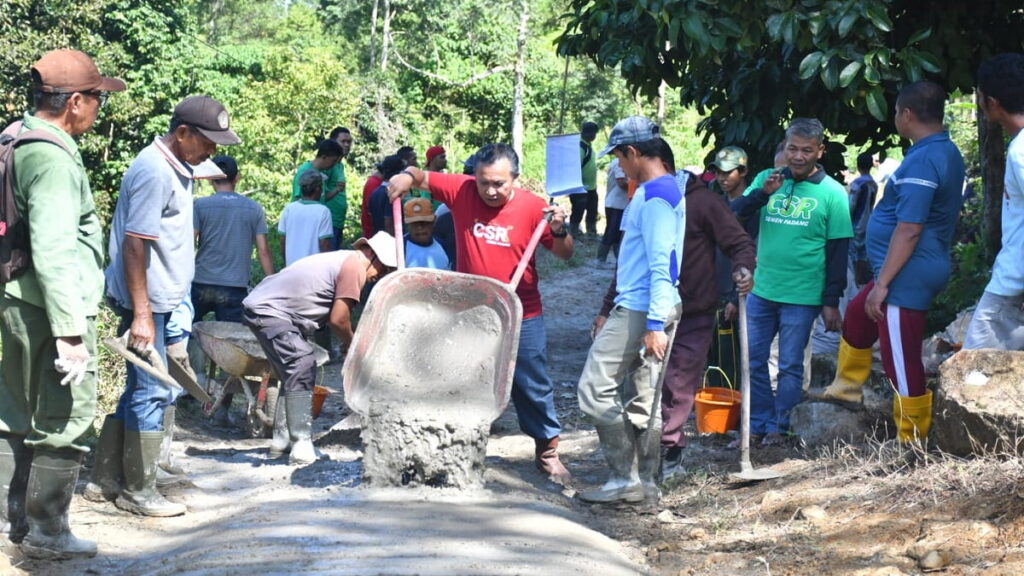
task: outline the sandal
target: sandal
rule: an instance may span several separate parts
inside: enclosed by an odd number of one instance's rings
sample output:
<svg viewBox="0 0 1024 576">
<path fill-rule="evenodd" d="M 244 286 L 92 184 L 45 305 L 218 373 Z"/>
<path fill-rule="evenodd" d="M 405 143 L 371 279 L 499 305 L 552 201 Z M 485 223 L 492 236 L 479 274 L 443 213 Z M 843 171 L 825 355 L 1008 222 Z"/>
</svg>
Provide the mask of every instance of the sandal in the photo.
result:
<svg viewBox="0 0 1024 576">
<path fill-rule="evenodd" d="M 764 436 L 760 443 L 761 447 L 779 446 L 785 444 L 786 440 L 784 436 L 778 433 L 771 433 Z"/>
<path fill-rule="evenodd" d="M 727 444 L 726 448 L 732 450 L 739 449 L 741 446 L 742 437 L 737 437 Z M 750 445 L 759 445 L 763 440 L 763 435 L 757 434 L 750 434 Z"/>
</svg>

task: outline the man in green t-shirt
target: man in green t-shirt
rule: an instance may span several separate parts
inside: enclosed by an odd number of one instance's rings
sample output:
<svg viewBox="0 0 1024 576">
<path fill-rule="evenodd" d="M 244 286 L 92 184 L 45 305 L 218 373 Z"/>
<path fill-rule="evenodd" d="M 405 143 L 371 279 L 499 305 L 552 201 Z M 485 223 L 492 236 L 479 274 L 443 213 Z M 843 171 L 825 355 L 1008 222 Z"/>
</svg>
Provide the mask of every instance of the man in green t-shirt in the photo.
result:
<svg viewBox="0 0 1024 576">
<path fill-rule="evenodd" d="M 328 138 L 321 141 L 317 147 L 317 154 L 314 160 L 303 163 L 297 170 L 293 178 L 292 201 L 301 199 L 302 195 L 299 185 L 299 178 L 303 172 L 312 168 L 317 170 L 324 176 L 323 189 L 320 202 L 328 208 L 331 214 L 333 229 L 333 236 L 332 249 L 338 249 L 342 238 L 347 210 L 347 200 L 345 192 L 345 177 L 343 165 L 340 161 L 345 152 L 336 140 Z"/>
<path fill-rule="evenodd" d="M 818 163 L 824 151 L 824 128 L 817 119 L 798 118 L 793 120 L 786 132 L 785 148 L 786 168 L 759 174 L 743 196 L 733 201 L 732 208 L 742 219 L 757 213 L 760 226 L 754 288 L 748 299 L 747 326 L 750 356 L 751 408 L 750 432 L 766 445 L 781 443 L 789 427 L 789 413 L 802 396 L 803 354 L 814 321 L 820 312 L 827 331 L 839 331 L 842 325 L 838 304 L 846 285 L 846 266 L 849 239 L 853 233 L 845 187 L 826 174 Z M 771 342 L 777 333 L 779 337 L 779 369 L 777 391 L 773 393 L 769 377 L 768 360 Z"/>
<path fill-rule="evenodd" d="M 581 237 L 580 224 L 585 218 L 587 235 L 596 235 L 597 214 L 599 201 L 597 191 L 597 174 L 596 155 L 593 150 L 591 143 L 595 140 L 599 127 L 596 123 L 587 121 L 582 124 L 580 138 L 580 158 L 582 174 L 582 182 L 585 192 L 569 195 L 571 205 L 570 228 L 571 234 L 576 237 Z"/>
</svg>

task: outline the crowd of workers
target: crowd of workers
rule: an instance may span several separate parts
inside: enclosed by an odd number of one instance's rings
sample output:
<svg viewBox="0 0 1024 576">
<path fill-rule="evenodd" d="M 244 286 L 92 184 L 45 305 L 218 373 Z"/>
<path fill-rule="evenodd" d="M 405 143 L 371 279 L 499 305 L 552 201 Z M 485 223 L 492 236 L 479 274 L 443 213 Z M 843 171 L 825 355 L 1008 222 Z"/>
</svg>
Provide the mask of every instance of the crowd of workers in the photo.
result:
<svg viewBox="0 0 1024 576">
<path fill-rule="evenodd" d="M 817 320 L 826 331 L 841 332 L 837 376 L 819 398 L 858 403 L 876 340 L 894 392 L 893 414 L 900 442 L 916 442 L 929 434 L 932 392 L 926 388 L 920 351 L 928 306 L 949 278 L 949 253 L 962 201 L 964 162 L 943 125 L 946 92 L 929 80 L 903 86 L 893 112 L 896 131 L 913 144 L 880 195 L 870 175 L 872 158 L 862 154 L 851 193 L 822 169 L 825 129 L 815 118 L 793 118 L 776 153 L 776 165 L 750 178 L 747 153 L 737 145 L 722 148 L 709 166 L 714 181 L 678 168 L 671 148 L 653 121 L 635 115 L 616 123 L 600 153 L 591 148 L 600 127 L 590 121 L 582 126 L 580 156 L 585 192 L 571 199 L 572 213 L 516 186 L 520 158 L 507 144 L 487 144 L 467 160 L 465 174 L 448 174 L 445 149 L 430 147 L 423 170 L 408 146 L 382 160 L 364 188 L 361 210 L 362 236 L 346 249 L 347 181 L 343 162 L 354 142 L 347 128 L 335 129 L 294 175 L 292 198 L 278 220 L 284 268 L 275 271 L 263 208 L 235 190 L 244 170 L 216 147 L 240 144 L 224 105 L 207 96 L 189 96 L 176 105 L 167 131 L 138 153 L 123 177 L 112 221 L 106 269 L 101 226 L 75 138 L 90 129 L 109 93 L 126 90 L 124 81 L 103 76 L 85 53 L 56 49 L 32 65 L 33 110 L 4 132 L 13 136 L 14 200 L 28 226 L 33 266 L 6 284 L 0 305 L 3 351 L 0 396 L 0 507 L 4 533 L 30 557 L 55 559 L 96 555 L 96 544 L 73 536 L 67 514 L 96 410 L 96 317 L 103 300 L 117 315 L 132 349 L 179 357 L 193 317 L 239 322 L 251 329 L 283 385 L 269 455 L 305 465 L 319 458 L 311 440 L 311 398 L 317 370 L 311 340 L 318 331 L 344 353 L 353 340 L 353 313 L 371 285 L 398 265 L 391 205 L 402 198 L 408 263 L 509 280 L 542 219 L 549 219 L 539 243 L 560 259 L 573 256 L 575 236 L 597 233 L 597 159 L 609 155 L 606 229 L 598 251 L 599 266 L 614 254 L 616 272 L 592 327 L 593 342 L 578 384 L 578 406 L 595 427 L 610 475 L 604 486 L 578 493 L 588 502 L 640 502 L 660 499 L 659 482 L 682 470 L 687 421 L 718 325 L 737 323 L 737 298 L 746 298 L 751 387 L 751 433 L 763 446 L 783 443 L 790 432 L 789 413 L 802 398 L 808 342 Z M 168 456 L 176 391 L 130 362 L 117 410 L 104 418 L 85 498 L 145 516 L 180 516 L 187 508 L 163 497 L 160 488 L 182 476 Z M 1024 280 L 1019 261 L 1024 242 L 1024 54 L 1006 54 L 987 60 L 978 73 L 978 97 L 985 114 L 1013 136 L 1007 160 L 1002 252 L 969 329 L 965 347 L 1008 347 L 1020 328 Z M 521 430 L 534 440 L 536 468 L 555 482 L 568 484 L 572 477 L 557 454 L 561 432 L 546 364 L 547 341 L 536 264 L 531 258 L 516 291 L 524 310 L 511 393 Z M 197 168 L 209 160 L 217 167 L 213 195 L 193 200 Z M 249 271 L 254 247 L 266 278 L 250 291 Z M 861 289 L 842 311 L 849 277 Z M 768 370 L 776 339 L 777 375 L 774 387 Z"/>
</svg>

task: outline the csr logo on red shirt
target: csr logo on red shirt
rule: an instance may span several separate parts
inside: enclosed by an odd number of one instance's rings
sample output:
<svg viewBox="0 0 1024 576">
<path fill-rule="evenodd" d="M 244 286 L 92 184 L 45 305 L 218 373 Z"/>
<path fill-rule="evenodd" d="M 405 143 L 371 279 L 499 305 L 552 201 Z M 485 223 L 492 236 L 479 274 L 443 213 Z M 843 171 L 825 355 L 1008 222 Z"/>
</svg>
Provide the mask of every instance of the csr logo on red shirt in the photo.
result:
<svg viewBox="0 0 1024 576">
<path fill-rule="evenodd" d="M 510 237 L 509 233 L 512 227 L 507 227 L 485 224 L 481 222 L 476 222 L 473 227 L 473 233 L 474 237 L 482 239 L 489 244 L 494 244 L 502 246 L 511 246 Z"/>
</svg>

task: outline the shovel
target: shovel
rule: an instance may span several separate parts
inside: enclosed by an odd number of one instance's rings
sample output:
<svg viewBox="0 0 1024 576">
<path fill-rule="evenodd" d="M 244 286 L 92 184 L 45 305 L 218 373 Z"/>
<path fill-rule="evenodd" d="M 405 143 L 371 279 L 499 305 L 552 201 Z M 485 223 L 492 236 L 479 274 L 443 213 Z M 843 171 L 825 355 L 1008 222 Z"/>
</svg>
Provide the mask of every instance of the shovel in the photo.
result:
<svg viewBox="0 0 1024 576">
<path fill-rule="evenodd" d="M 171 377 L 158 353 L 151 346 L 143 351 L 136 351 L 129 346 L 130 330 L 116 338 L 106 338 L 102 341 L 108 348 L 155 378 L 178 395 L 183 391 L 182 387 L 175 379 Z"/>
<path fill-rule="evenodd" d="M 781 477 L 786 474 L 770 469 L 754 469 L 750 460 L 750 366 L 747 330 L 746 294 L 739 294 L 739 329 L 742 373 L 741 378 L 741 451 L 740 472 L 730 474 L 731 478 L 747 481 L 760 481 L 773 479 Z"/>
</svg>

